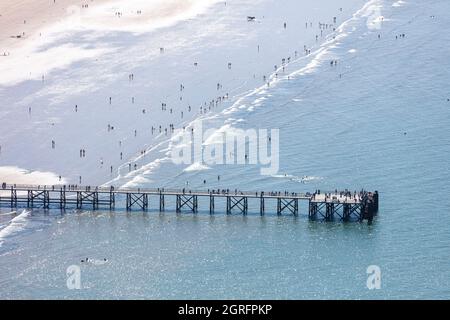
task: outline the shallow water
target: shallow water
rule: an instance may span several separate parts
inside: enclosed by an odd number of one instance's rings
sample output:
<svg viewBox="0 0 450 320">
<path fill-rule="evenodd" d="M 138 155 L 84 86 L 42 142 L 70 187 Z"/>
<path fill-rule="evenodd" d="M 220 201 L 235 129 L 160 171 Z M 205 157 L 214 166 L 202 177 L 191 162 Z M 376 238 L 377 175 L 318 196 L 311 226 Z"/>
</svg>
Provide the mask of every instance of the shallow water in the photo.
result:
<svg viewBox="0 0 450 320">
<path fill-rule="evenodd" d="M 30 232 L 21 232 L 6 239 L 0 250 L 0 298 L 202 298 L 264 298 L 287 299 L 333 298 L 392 299 L 446 299 L 450 298 L 449 222 L 450 138 L 447 131 L 450 120 L 448 83 L 450 79 L 448 17 L 440 14 L 449 10 L 449 1 L 408 1 L 400 7 L 392 6 L 393 1 L 382 1 L 384 21 L 381 30 L 367 28 L 365 16 L 346 25 L 351 32 L 333 48 L 327 46 L 328 54 L 314 72 L 284 80 L 266 90 L 245 98 L 242 103 L 248 106 L 263 95 L 265 99 L 252 111 L 245 108 L 210 120 L 208 126 L 219 127 L 230 117 L 246 120 L 233 125 L 244 128 L 280 128 L 280 174 L 273 177 L 259 176 L 259 166 L 219 166 L 203 171 L 185 172 L 169 163 L 164 163 L 156 170 L 144 176 L 151 181 L 145 185 L 172 187 L 184 185 L 187 180 L 192 188 L 218 188 L 217 175 L 221 176 L 220 185 L 247 190 L 263 189 L 308 191 L 340 188 L 380 190 L 380 212 L 373 225 L 315 222 L 307 220 L 305 206 L 300 207 L 300 217 L 268 215 L 261 217 L 253 212 L 248 216 L 200 213 L 196 215 L 184 213 L 68 212 L 64 214 L 34 210 L 29 223 Z M 66 286 L 66 268 L 71 265 L 80 265 L 82 290 L 68 290 Z M 371 264 L 381 268 L 381 290 L 368 290 L 366 269 Z M 102 265 L 80 263 L 85 257 L 108 261 Z M 291 73 L 303 67 L 305 62 L 298 61 L 287 68 Z M 329 67 L 329 59 L 339 59 L 338 67 Z M 317 177 L 303 183 L 294 177 Z M 406 37 L 398 40 L 394 36 L 405 33 Z"/>
</svg>

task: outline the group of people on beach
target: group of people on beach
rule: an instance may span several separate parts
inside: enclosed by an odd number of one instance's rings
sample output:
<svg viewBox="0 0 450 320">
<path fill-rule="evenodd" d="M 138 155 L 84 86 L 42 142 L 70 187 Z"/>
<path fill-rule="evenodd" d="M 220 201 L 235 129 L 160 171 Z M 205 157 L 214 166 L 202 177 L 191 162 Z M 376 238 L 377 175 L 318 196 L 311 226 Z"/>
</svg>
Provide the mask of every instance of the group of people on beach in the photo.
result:
<svg viewBox="0 0 450 320">
<path fill-rule="evenodd" d="M 215 84 L 216 91 L 221 92 L 215 98 L 205 102 L 198 107 L 198 114 L 205 114 L 212 111 L 220 106 L 221 104 L 229 99 L 229 93 L 224 91 L 224 84 L 219 81 Z M 160 134 L 167 136 L 175 132 L 176 126 L 175 122 L 171 122 L 166 126 L 160 124 L 152 125 L 150 131 L 151 135 Z M 287 67 L 292 61 L 292 57 L 288 56 L 281 59 L 281 68 L 277 65 L 274 66 L 275 73 L 274 76 L 277 77 L 281 69 L 284 73 Z M 131 155 L 126 152 L 121 139 L 119 143 L 118 157 L 116 159 L 124 160 Z M 332 29 L 337 21 L 335 16 L 332 24 L 319 22 L 317 25 L 322 35 L 324 30 Z M 166 113 L 170 116 L 175 114 L 173 108 L 169 108 L 167 102 L 161 102 L 161 112 Z M 185 109 L 177 113 L 181 119 L 186 119 L 186 113 L 192 113 L 193 109 L 190 104 L 186 104 Z M 183 101 L 183 97 L 186 93 L 186 88 L 184 83 L 179 84 L 179 101 Z M 138 169 L 138 165 L 135 160 L 128 161 L 128 172 Z M 142 115 L 152 114 L 148 110 L 153 108 L 145 107 L 147 108 L 140 108 L 139 111 Z M 143 158 L 151 147 L 139 150 L 141 157 L 137 157 L 138 160 Z M 128 81 L 131 82 L 135 80 L 135 73 L 131 71 L 128 75 Z M 108 122 L 106 131 L 110 132 L 115 130 L 115 126 Z M 303 49 L 305 55 L 311 54 L 311 49 L 305 45 Z M 263 80 L 269 87 L 271 79 L 264 74 Z M 86 149 L 80 149 L 80 158 L 86 158 Z M 104 167 L 104 160 L 108 161 L 106 157 L 101 157 L 100 162 L 100 168 Z M 138 127 L 131 130 L 136 139 L 138 136 Z M 233 65 L 232 61 L 227 61 L 226 66 L 230 71 Z M 306 22 L 306 28 L 313 28 L 313 22 Z M 109 95 L 108 99 L 109 105 L 113 105 L 113 97 Z M 113 174 L 113 164 L 107 166 L 111 175 Z M 337 60 L 333 60 L 330 65 L 337 66 Z M 75 104 L 75 113 L 79 112 L 78 104 Z M 283 22 L 283 28 L 287 30 L 287 22 Z M 115 12 L 116 16 L 122 16 L 122 12 Z M 136 103 L 133 95 L 131 99 L 132 104 Z M 298 51 L 295 51 L 294 57 L 298 58 Z M 181 125 L 183 130 L 187 130 L 186 125 Z M 55 149 L 55 143 L 52 139 L 52 148 Z M 164 48 L 160 48 L 160 52 L 164 54 Z M 198 62 L 194 62 L 194 66 L 198 66 Z M 258 45 L 258 54 L 260 51 L 260 45 Z M 81 184 L 81 175 L 79 179 Z M 206 180 L 203 181 L 206 185 Z"/>
</svg>

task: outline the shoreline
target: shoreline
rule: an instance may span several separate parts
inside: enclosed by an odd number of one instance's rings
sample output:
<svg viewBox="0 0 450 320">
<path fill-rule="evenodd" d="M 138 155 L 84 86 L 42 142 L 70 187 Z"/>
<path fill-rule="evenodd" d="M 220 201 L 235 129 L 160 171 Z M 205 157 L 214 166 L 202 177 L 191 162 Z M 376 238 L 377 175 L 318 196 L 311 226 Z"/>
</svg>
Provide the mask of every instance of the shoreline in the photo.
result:
<svg viewBox="0 0 450 320">
<path fill-rule="evenodd" d="M 339 22 L 346 20 L 354 13 L 353 7 L 345 13 L 340 13 L 338 4 L 332 4 L 319 12 L 305 4 L 307 11 L 301 16 L 286 7 L 269 17 L 264 18 L 271 8 L 270 2 L 265 5 L 259 15 L 260 22 L 248 23 L 246 13 L 254 7 L 249 3 L 229 3 L 225 6 L 217 5 L 205 15 L 152 33 L 107 35 L 119 44 L 105 48 L 106 52 L 96 53 L 103 40 L 103 35 L 80 38 L 67 37 L 64 41 L 70 41 L 71 46 L 56 44 L 32 57 L 41 55 L 41 65 L 48 65 L 60 60 L 72 58 L 69 54 L 78 53 L 66 65 L 58 66 L 48 75 L 42 69 L 33 70 L 32 83 L 37 89 L 25 94 L 21 93 L 28 84 L 22 82 L 14 86 L 17 95 L 5 97 L 6 102 L 16 106 L 15 111 L 1 116 L 0 120 L 16 122 L 21 111 L 24 125 L 2 130 L 0 166 L 15 166 L 33 171 L 37 168 L 63 176 L 71 184 L 99 184 L 116 179 L 118 168 L 125 169 L 121 176 L 124 180 L 146 182 L 146 178 L 134 177 L 139 173 L 145 174 L 157 167 L 161 152 L 161 147 L 152 154 L 142 154 L 142 150 L 151 150 L 167 139 L 172 125 L 177 129 L 206 114 L 210 116 L 239 101 L 239 94 L 251 91 L 264 85 L 265 77 L 272 82 L 273 66 L 288 56 L 294 57 L 294 50 L 302 55 L 303 44 L 309 48 L 317 44 L 314 36 L 320 31 L 319 22 L 333 23 L 333 15 L 339 16 Z M 237 90 L 237 95 L 212 108 L 210 102 Z M 34 157 L 32 168 L 29 161 L 18 156 L 24 148 Z M 352 0 L 347 2 L 358 8 L 367 1 Z M 332 30 L 328 29 L 322 34 L 321 43 Z M 32 133 L 40 133 L 29 141 L 25 137 Z M 160 75 L 164 75 L 170 81 L 160 82 Z M 87 158 L 78 154 L 85 149 Z M 311 21 L 309 26 L 305 29 L 304 21 Z M 51 141 L 56 141 L 56 148 L 51 148 Z M 180 93 L 179 84 L 187 87 Z M 136 79 L 130 80 L 130 74 L 136 75 Z M 284 18 L 289 26 L 283 28 Z M 242 46 L 248 55 L 242 55 Z M 11 141 L 21 141 L 14 146 Z M 273 46 L 273 41 L 277 41 L 278 46 Z M 87 52 L 86 58 L 79 60 Z M 161 54 L 162 46 L 166 50 Z"/>
</svg>

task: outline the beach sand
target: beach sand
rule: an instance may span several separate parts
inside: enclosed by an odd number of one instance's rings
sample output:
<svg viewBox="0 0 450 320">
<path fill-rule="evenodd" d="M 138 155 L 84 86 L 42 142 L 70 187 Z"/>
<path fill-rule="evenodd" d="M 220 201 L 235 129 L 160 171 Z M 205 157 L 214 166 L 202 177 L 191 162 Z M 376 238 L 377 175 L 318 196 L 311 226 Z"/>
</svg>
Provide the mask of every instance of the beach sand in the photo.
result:
<svg viewBox="0 0 450 320">
<path fill-rule="evenodd" d="M 49 27 L 57 23 L 68 24 L 68 30 L 75 27 L 80 28 L 108 30 L 116 30 L 136 32 L 144 32 L 149 30 L 149 26 L 166 26 L 170 24 L 170 18 L 187 16 L 198 8 L 200 1 L 190 0 L 183 1 L 175 0 L 131 1 L 109 0 L 16 0 L 2 0 L 0 4 L 0 54 L 8 53 L 30 39 L 37 40 L 45 35 Z M 61 26 L 57 27 L 61 30 Z"/>
<path fill-rule="evenodd" d="M 7 43 L 12 47 L 10 56 L 0 58 L 0 98 L 3 102 L 0 111 L 0 167 L 16 167 L 22 169 L 15 170 L 7 169 L 8 177 L 24 170 L 51 173 L 52 184 L 59 175 L 68 183 L 81 184 L 100 184 L 110 181 L 118 185 L 148 183 L 146 175 L 156 169 L 166 159 L 173 129 L 181 129 L 197 118 L 209 117 L 237 103 L 234 108 L 239 108 L 239 98 L 257 88 L 265 87 L 267 81 L 276 82 L 276 72 L 282 77 L 293 71 L 287 64 L 285 71 L 280 69 L 283 59 L 299 59 L 299 65 L 307 64 L 310 57 L 305 55 L 304 48 L 318 48 L 332 32 L 333 17 L 337 17 L 338 24 L 348 19 L 355 10 L 364 4 L 366 0 L 346 0 L 339 4 L 329 0 L 324 0 L 320 11 L 308 1 L 285 1 L 282 6 L 276 6 L 270 1 L 262 1 L 258 7 L 251 1 L 178 0 L 162 1 L 88 1 L 89 7 L 75 20 L 66 9 L 72 5 L 83 6 L 82 2 L 58 1 L 54 3 L 42 1 L 19 1 L 10 8 L 2 1 L 1 25 L 9 25 L 1 32 L 0 55 Z M 25 39 L 14 39 L 8 37 L 25 31 Z M 16 174 L 17 180 L 8 178 L 10 182 L 22 183 L 21 174 Z M 247 15 L 256 15 L 256 22 L 247 22 Z M 320 23 L 326 23 L 330 27 L 320 30 Z M 35 178 L 35 184 L 43 184 L 40 179 Z M 231 118 L 226 123 L 234 124 Z"/>
<path fill-rule="evenodd" d="M 74 0 L 2 0 L 0 3 L 0 53 L 10 50 L 15 47 L 19 46 L 28 39 L 38 37 L 40 30 L 53 24 L 63 19 L 71 14 L 70 7 L 75 6 L 81 8 L 82 5 L 87 4 L 92 5 L 105 3 L 110 0 L 90 0 L 86 1 Z"/>
<path fill-rule="evenodd" d="M 66 180 L 61 179 L 53 173 L 49 172 L 34 171 L 32 172 L 22 169 L 15 167 L 0 167 L 0 175 L 2 183 L 13 184 L 33 184 L 37 181 L 43 181 L 40 183 L 47 185 L 64 184 Z"/>
</svg>

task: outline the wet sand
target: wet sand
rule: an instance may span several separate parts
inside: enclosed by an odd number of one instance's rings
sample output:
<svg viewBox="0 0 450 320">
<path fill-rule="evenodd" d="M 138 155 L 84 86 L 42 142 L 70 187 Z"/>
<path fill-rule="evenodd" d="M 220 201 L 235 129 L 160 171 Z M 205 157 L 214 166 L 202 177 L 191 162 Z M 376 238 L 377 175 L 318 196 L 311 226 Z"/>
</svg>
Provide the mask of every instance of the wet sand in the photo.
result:
<svg viewBox="0 0 450 320">
<path fill-rule="evenodd" d="M 89 6 L 96 4 L 109 2 L 106 0 L 92 0 L 88 1 L 72 0 L 2 0 L 0 3 L 0 52 L 1 54 L 21 44 L 28 39 L 32 38 L 39 37 L 39 30 L 40 30 L 62 19 L 71 13 L 70 7 L 75 6 L 80 8 L 85 4 L 89 4 Z"/>
<path fill-rule="evenodd" d="M 195 11 L 199 5 L 199 1 L 189 0 L 182 1 L 176 0 L 159 0 L 148 2 L 136 2 L 113 0 L 23 0 L 2 0 L 0 4 L 0 55 L 7 54 L 12 50 L 31 39 L 35 40 L 45 36 L 46 28 L 58 22 L 67 22 L 69 17 L 76 17 L 77 20 L 69 21 L 90 29 L 111 29 L 124 31 L 139 32 L 148 31 L 149 22 L 163 26 L 170 24 L 169 17 L 189 15 L 190 11 Z"/>
</svg>

